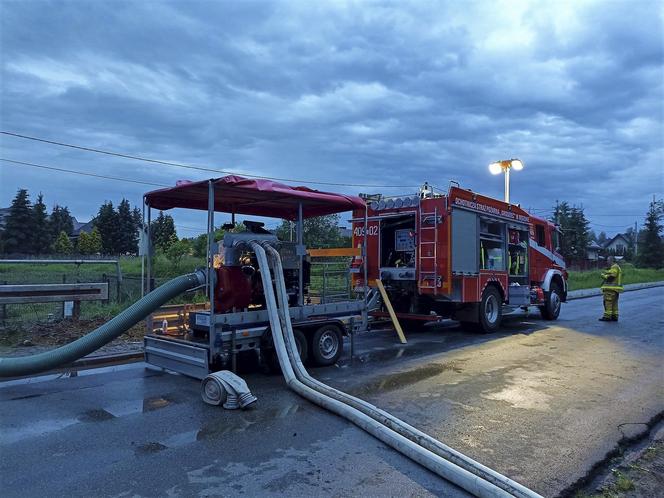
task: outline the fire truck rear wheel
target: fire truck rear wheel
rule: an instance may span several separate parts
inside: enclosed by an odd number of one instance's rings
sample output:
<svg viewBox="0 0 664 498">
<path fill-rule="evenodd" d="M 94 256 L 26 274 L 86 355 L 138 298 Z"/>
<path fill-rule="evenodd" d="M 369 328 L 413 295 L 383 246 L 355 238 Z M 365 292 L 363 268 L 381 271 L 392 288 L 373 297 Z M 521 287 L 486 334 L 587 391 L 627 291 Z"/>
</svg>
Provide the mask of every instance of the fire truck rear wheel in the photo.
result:
<svg viewBox="0 0 664 498">
<path fill-rule="evenodd" d="M 562 300 L 561 297 L 561 290 L 559 284 L 554 281 L 551 285 L 549 293 L 546 297 L 546 301 L 544 305 L 540 307 L 540 312 L 543 319 L 548 320 L 556 320 L 560 313 Z"/>
<path fill-rule="evenodd" d="M 342 353 L 343 349 L 343 338 L 340 330 L 337 326 L 328 324 L 322 326 L 315 331 L 312 337 L 311 344 L 311 354 L 316 365 L 323 366 L 333 365 L 338 360 Z"/>
<path fill-rule="evenodd" d="M 500 326 L 502 318 L 502 302 L 501 295 L 495 287 L 489 286 L 484 291 L 479 306 L 479 322 L 477 326 L 478 331 L 482 333 L 491 333 L 496 331 Z"/>
</svg>

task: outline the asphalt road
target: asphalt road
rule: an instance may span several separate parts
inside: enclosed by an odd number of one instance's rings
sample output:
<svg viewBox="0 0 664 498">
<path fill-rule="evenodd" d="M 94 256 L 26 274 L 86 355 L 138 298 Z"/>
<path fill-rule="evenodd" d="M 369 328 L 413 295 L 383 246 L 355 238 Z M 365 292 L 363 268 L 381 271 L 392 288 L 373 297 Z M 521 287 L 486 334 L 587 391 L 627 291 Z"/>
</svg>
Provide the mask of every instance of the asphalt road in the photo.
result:
<svg viewBox="0 0 664 498">
<path fill-rule="evenodd" d="M 289 393 L 280 377 L 251 372 L 244 377 L 260 400 L 254 410 L 233 413 L 200 402 L 198 382 L 184 377 L 144 369 L 142 363 L 106 372 L 39 382 L 0 385 L 0 487 L 4 496 L 277 496 L 466 496 L 463 492 L 425 470 L 343 420 Z M 646 429 L 643 425 L 664 410 L 662 354 L 664 350 L 664 287 L 626 293 L 621 298 L 621 323 L 597 322 L 602 302 L 596 297 L 566 303 L 558 322 L 546 322 L 533 318 L 508 323 L 500 333 L 484 336 L 465 333 L 452 322 L 407 333 L 409 344 L 398 345 L 394 332 L 375 332 L 358 338 L 356 361 L 345 359 L 336 367 L 312 371 L 318 378 L 367 399 L 474 458 L 548 496 L 555 496 L 585 474 L 626 434 Z"/>
</svg>

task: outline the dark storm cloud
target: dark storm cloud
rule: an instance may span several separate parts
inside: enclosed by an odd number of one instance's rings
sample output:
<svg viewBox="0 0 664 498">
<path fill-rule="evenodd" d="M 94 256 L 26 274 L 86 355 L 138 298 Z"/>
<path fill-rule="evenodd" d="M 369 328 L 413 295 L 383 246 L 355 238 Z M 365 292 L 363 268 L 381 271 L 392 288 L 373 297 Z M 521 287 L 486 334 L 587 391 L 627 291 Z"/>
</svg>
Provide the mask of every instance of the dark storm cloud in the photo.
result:
<svg viewBox="0 0 664 498">
<path fill-rule="evenodd" d="M 184 162 L 264 175 L 336 182 L 417 185 L 426 180 L 443 187 L 453 178 L 470 188 L 500 196 L 502 183 L 486 171 L 491 160 L 519 156 L 528 167 L 513 177 L 513 198 L 537 209 L 550 208 L 557 199 L 584 205 L 598 227 L 614 233 L 635 220 L 602 216 L 617 208 L 616 191 L 624 213 L 642 214 L 652 193 L 662 194 L 662 107 L 664 100 L 662 11 L 656 2 L 431 2 L 311 2 L 2 2 L 2 128 L 49 138 Z M 2 204 L 7 205 L 19 185 L 45 193 L 48 201 L 69 204 L 80 218 L 90 217 L 103 199 L 117 200 L 124 194 L 137 203 L 144 188 L 22 168 L 12 173 L 2 164 Z M 125 161 L 2 138 L 4 157 L 171 184 L 179 178 L 205 178 L 207 174 Z M 181 213 L 180 224 L 202 226 L 201 218 Z M 347 193 L 372 189 L 347 187 Z"/>
</svg>

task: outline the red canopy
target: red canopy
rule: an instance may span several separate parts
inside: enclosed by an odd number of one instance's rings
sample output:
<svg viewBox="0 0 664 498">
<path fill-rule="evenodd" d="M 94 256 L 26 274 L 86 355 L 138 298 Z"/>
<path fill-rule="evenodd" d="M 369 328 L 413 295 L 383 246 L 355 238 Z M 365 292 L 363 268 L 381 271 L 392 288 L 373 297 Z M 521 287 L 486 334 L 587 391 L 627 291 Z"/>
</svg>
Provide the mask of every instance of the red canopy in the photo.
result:
<svg viewBox="0 0 664 498">
<path fill-rule="evenodd" d="M 298 215 L 298 205 L 302 204 L 303 214 L 305 218 L 347 211 L 365 207 L 365 202 L 359 197 L 320 191 L 301 186 L 293 187 L 270 180 L 260 179 L 250 179 L 233 175 L 214 179 L 215 211 L 296 220 Z M 173 208 L 184 208 L 202 210 L 208 210 L 208 180 L 194 182 L 178 182 L 175 187 L 156 190 L 145 194 L 146 203 L 155 209 L 166 210 Z"/>
</svg>

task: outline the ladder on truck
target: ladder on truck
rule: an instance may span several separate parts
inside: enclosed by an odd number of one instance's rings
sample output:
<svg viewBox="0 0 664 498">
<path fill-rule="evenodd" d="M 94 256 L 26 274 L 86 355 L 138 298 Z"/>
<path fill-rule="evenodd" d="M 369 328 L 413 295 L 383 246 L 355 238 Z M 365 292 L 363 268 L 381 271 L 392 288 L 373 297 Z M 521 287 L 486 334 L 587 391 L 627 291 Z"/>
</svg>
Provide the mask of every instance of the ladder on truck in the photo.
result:
<svg viewBox="0 0 664 498">
<path fill-rule="evenodd" d="M 433 289 L 434 295 L 437 294 L 438 287 L 437 260 L 438 234 L 437 228 L 439 219 L 437 206 L 433 212 L 423 212 L 420 204 L 419 211 L 420 225 L 420 229 L 418 245 L 418 260 L 419 276 L 418 285 L 420 289 Z M 433 230 L 433 240 L 424 240 L 424 234 L 429 230 Z M 433 244 L 433 254 L 430 250 L 427 255 L 423 255 L 423 248 L 431 246 Z M 430 263 L 433 270 L 425 270 L 425 263 Z M 431 281 L 432 285 L 427 284 Z"/>
</svg>

